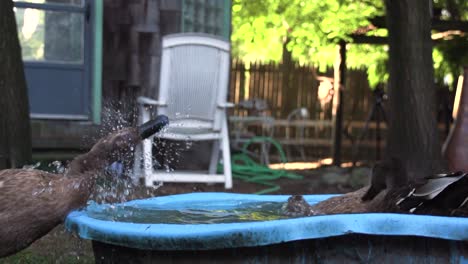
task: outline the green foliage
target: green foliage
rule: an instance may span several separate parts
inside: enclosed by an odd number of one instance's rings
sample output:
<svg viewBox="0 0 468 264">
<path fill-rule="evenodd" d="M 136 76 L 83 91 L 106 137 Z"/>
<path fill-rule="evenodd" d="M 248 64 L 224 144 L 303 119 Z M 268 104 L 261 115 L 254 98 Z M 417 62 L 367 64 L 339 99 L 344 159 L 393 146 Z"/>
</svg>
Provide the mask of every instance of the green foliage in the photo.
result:
<svg viewBox="0 0 468 264">
<path fill-rule="evenodd" d="M 247 61 L 281 61 L 284 44 L 288 51 L 292 53 L 293 59 L 302 63 L 312 63 L 323 69 L 335 62 L 337 54 L 336 43 L 342 39 L 350 41 L 349 35 L 359 28 L 369 25 L 368 18 L 378 15 L 382 15 L 384 10 L 383 1 L 377 0 L 359 1 L 343 0 L 311 1 L 299 0 L 267 0 L 263 1 L 233 0 L 233 13 L 232 17 L 233 29 L 232 39 L 234 56 Z M 348 45 L 348 63 L 349 67 L 369 67 L 370 78 L 374 84 L 384 80 L 382 71 L 386 55 L 376 54 L 383 51 L 382 47 L 369 46 L 354 48 L 358 45 Z M 374 34 L 382 34 L 381 30 Z"/>
<path fill-rule="evenodd" d="M 441 15 L 441 19 L 461 20 L 465 21 L 468 20 L 468 1 L 464 0 L 434 0 L 433 3 L 435 8 L 437 8 L 443 10 Z"/>
<path fill-rule="evenodd" d="M 371 88 L 376 88 L 379 83 L 387 82 L 388 78 L 388 69 L 387 65 L 388 61 L 388 45 L 372 45 L 368 44 L 354 45 L 350 44 L 348 50 L 347 66 L 351 68 L 362 68 L 367 70 L 369 84 Z"/>
<path fill-rule="evenodd" d="M 26 249 L 14 255 L 4 258 L 0 259 L 0 264 L 42 264 L 55 263 L 59 263 L 80 264 L 95 263 L 93 256 L 81 256 L 83 257 L 73 256 L 72 254 L 65 256 L 60 256 L 60 261 L 57 260 L 57 256 L 52 256 L 46 253 L 40 254 L 32 251 L 28 249 Z"/>
<path fill-rule="evenodd" d="M 444 41 L 438 44 L 434 47 L 433 54 L 435 74 L 435 78 L 438 83 L 447 85 L 451 88 L 453 88 L 454 81 L 456 81 L 458 76 L 462 73 L 463 68 L 461 67 L 468 65 L 468 36 L 457 36 L 449 41 Z"/>
<path fill-rule="evenodd" d="M 337 56 L 337 50 L 336 43 L 341 39 L 351 41 L 349 35 L 359 29 L 370 25 L 368 18 L 384 15 L 384 0 L 328 0 L 324 1 L 312 0 L 265 0 L 261 1 L 241 0 L 233 0 L 233 13 L 232 17 L 233 29 L 232 37 L 233 47 L 233 55 L 245 61 L 282 61 L 283 45 L 292 55 L 293 59 L 302 63 L 311 63 L 319 67 L 321 71 L 334 64 Z M 378 83 L 386 82 L 388 78 L 387 64 L 388 58 L 388 45 L 357 45 L 349 44 L 347 48 L 347 65 L 351 68 L 366 68 L 371 87 L 376 87 Z M 456 79 L 463 65 L 468 65 L 468 39 L 465 35 L 439 44 L 435 47 L 433 55 L 436 80 L 441 83 L 445 80 Z M 468 0 L 435 0 L 435 6 L 443 9 L 441 18 L 450 19 L 463 19 L 468 20 Z M 380 36 L 387 36 L 387 29 L 376 29 L 367 32 L 367 35 Z"/>
<path fill-rule="evenodd" d="M 436 82 L 442 85 L 448 85 L 450 89 L 453 89 L 458 76 L 462 74 L 463 68 L 461 67 L 468 65 L 468 36 L 466 33 L 462 35 L 447 36 L 445 40 L 439 42 L 434 46 L 433 55 Z M 443 20 L 455 20 L 468 21 L 468 1 L 464 0 L 434 0 L 434 7 L 441 11 L 434 14 Z"/>
</svg>

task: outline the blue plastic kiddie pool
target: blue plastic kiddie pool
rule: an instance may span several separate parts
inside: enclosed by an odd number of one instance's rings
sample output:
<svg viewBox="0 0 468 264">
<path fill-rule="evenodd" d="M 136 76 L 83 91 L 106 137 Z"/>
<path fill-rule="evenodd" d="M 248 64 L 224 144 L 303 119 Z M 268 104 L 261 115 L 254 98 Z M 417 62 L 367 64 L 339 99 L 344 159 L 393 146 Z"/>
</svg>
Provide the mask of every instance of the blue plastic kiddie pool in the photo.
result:
<svg viewBox="0 0 468 264">
<path fill-rule="evenodd" d="M 140 263 L 150 263 L 155 258 L 158 262 L 171 261 L 226 261 L 243 263 L 276 261 L 282 263 L 327 261 L 331 262 L 354 261 L 358 262 L 381 261 L 392 263 L 401 263 L 418 261 L 440 263 L 468 263 L 468 218 L 391 214 L 349 214 L 316 216 L 295 218 L 286 218 L 276 212 L 289 197 L 284 195 L 257 195 L 222 193 L 193 193 L 138 200 L 113 205 L 105 204 L 90 204 L 85 210 L 71 212 L 65 221 L 67 229 L 78 234 L 82 238 L 92 240 L 97 263 L 107 263 L 133 261 Z M 309 195 L 304 197 L 311 205 L 329 198 L 334 195 Z"/>
</svg>

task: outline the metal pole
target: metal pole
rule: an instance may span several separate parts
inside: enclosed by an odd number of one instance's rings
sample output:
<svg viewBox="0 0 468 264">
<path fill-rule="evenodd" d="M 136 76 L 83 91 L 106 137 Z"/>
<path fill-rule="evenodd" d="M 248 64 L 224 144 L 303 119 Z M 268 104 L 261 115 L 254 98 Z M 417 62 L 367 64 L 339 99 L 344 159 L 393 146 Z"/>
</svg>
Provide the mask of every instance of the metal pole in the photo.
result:
<svg viewBox="0 0 468 264">
<path fill-rule="evenodd" d="M 343 114 L 343 102 L 342 98 L 343 94 L 343 89 L 345 85 L 346 79 L 346 42 L 342 40 L 339 44 L 340 48 L 339 53 L 340 53 L 339 76 L 339 86 L 337 90 L 339 93 L 334 95 L 337 96 L 337 108 L 335 122 L 334 138 L 333 159 L 333 163 L 336 167 L 341 165 L 341 150 L 342 146 Z"/>
<path fill-rule="evenodd" d="M 93 121 L 96 125 L 101 123 L 102 96 L 102 58 L 103 54 L 102 50 L 103 40 L 103 0 L 96 0 L 94 3 L 95 7 L 94 16 L 94 43 L 93 70 L 93 79 L 92 89 L 93 93 L 92 108 L 92 113 Z"/>
</svg>

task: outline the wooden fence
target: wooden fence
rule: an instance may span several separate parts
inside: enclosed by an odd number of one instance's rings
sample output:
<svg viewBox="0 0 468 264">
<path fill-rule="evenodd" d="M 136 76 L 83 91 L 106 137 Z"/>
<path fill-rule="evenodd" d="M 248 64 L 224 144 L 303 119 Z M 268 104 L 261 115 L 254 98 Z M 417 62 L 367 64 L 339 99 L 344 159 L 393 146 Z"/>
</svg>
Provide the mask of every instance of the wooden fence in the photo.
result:
<svg viewBox="0 0 468 264">
<path fill-rule="evenodd" d="M 233 61 L 231 67 L 231 79 L 229 95 L 229 101 L 237 104 L 244 100 L 256 98 L 265 100 L 269 107 L 263 114 L 273 117 L 275 121 L 272 128 L 273 132 L 265 132 L 265 125 L 260 122 L 251 122 L 247 130 L 253 134 L 262 135 L 272 134 L 288 151 L 292 149 L 299 150 L 290 159 L 304 158 L 304 152 L 307 159 L 324 158 L 331 157 L 331 150 L 333 142 L 332 95 L 328 89 L 332 88 L 328 81 L 333 79 L 333 70 L 329 69 L 325 72 L 320 72 L 312 66 L 295 64 L 285 67 L 284 65 L 271 63 L 265 64 L 258 63 L 244 64 L 240 61 Z M 352 147 L 363 130 L 376 101 L 373 93 L 368 84 L 366 70 L 348 69 L 343 96 L 343 126 L 345 130 L 343 135 L 342 152 L 344 160 L 352 160 Z M 372 116 L 369 127 L 359 145 L 358 159 L 373 160 L 380 155 L 375 151 L 380 147 L 380 153 L 385 145 L 386 131 L 386 126 L 381 115 L 380 132 L 377 131 L 376 116 Z M 300 107 L 306 108 L 310 114 L 307 120 L 297 120 L 292 123 L 286 119 L 291 112 Z M 252 115 L 250 111 L 240 108 L 234 108 L 229 114 L 238 117 Z M 440 125 L 440 130 L 444 132 L 444 126 Z M 381 139 L 378 143 L 379 132 Z M 235 123 L 233 127 L 239 128 Z M 441 132 L 442 137 L 446 136 Z"/>
<path fill-rule="evenodd" d="M 307 106 L 311 107 L 317 105 L 317 90 L 319 83 L 316 78 L 314 68 L 307 65 L 302 66 L 295 64 L 292 68 L 285 70 L 282 65 L 272 63 L 268 64 L 255 63 L 246 65 L 239 61 L 232 62 L 231 76 L 230 100 L 235 103 L 251 98 L 258 98 L 266 100 L 269 105 L 269 114 L 276 118 L 283 118 L 287 116 L 288 112 L 299 106 Z M 235 114 L 243 115 L 242 111 L 238 110 Z"/>
<path fill-rule="evenodd" d="M 311 114 L 310 119 L 315 120 L 322 120 L 331 119 L 331 94 L 327 94 L 327 79 L 333 80 L 333 70 L 330 69 L 322 73 L 318 72 L 313 66 L 295 64 L 286 69 L 283 65 L 271 63 L 267 64 L 254 63 L 246 65 L 239 61 L 233 61 L 231 68 L 231 79 L 229 96 L 229 100 L 237 104 L 242 101 L 247 99 L 258 98 L 266 100 L 269 105 L 269 109 L 268 114 L 276 118 L 286 118 L 291 111 L 299 107 L 306 107 Z M 369 86 L 365 70 L 348 70 L 347 75 L 346 86 L 344 92 L 344 105 L 345 109 L 344 114 L 345 120 L 349 119 L 364 120 L 370 108 L 374 102 L 373 94 Z M 244 110 L 236 109 L 234 114 L 241 115 L 245 114 Z"/>
</svg>

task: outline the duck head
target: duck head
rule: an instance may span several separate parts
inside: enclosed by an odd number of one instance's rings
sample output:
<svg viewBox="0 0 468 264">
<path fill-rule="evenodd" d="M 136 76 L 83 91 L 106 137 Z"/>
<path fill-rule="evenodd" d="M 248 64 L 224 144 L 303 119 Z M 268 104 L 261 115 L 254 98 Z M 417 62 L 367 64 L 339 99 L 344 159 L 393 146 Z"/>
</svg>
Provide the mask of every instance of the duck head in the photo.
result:
<svg viewBox="0 0 468 264">
<path fill-rule="evenodd" d="M 140 139 L 145 139 L 157 133 L 158 132 L 167 125 L 169 124 L 169 120 L 167 116 L 163 115 L 159 115 L 153 120 L 151 120 L 141 125 L 137 128 L 138 135 Z"/>
<path fill-rule="evenodd" d="M 316 215 L 316 212 L 313 210 L 311 205 L 300 195 L 294 195 L 289 198 L 288 199 L 286 203 L 282 208 L 284 214 L 290 216 L 294 217 L 303 216 L 309 216 Z"/>
<path fill-rule="evenodd" d="M 102 169 L 117 159 L 120 155 L 131 152 L 133 147 L 142 140 L 151 136 L 158 132 L 169 123 L 168 117 L 164 115 L 158 115 L 156 118 L 145 123 L 136 128 L 125 128 L 112 133 L 98 141 L 91 149 L 88 153 L 79 156 L 73 160 L 70 166 L 69 174 L 86 172 L 90 171 L 94 171 Z"/>
<path fill-rule="evenodd" d="M 112 133 L 105 137 L 101 139 L 92 147 L 91 151 L 106 151 L 108 155 L 113 153 L 111 152 L 128 152 L 134 146 L 142 140 L 148 138 L 158 132 L 169 123 L 168 117 L 164 115 L 159 115 L 154 119 L 147 122 L 141 125 L 136 128 L 125 128 Z"/>
<path fill-rule="evenodd" d="M 362 200 L 365 201 L 372 200 L 376 196 L 383 190 L 390 190 L 395 188 L 399 186 L 403 186 L 407 184 L 408 180 L 406 169 L 402 161 L 397 158 L 393 157 L 376 163 L 372 169 L 370 177 L 370 185 L 368 191 L 363 195 Z"/>
</svg>

